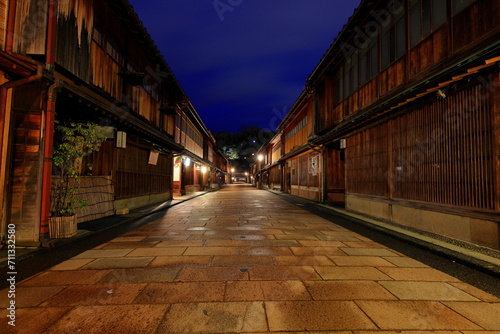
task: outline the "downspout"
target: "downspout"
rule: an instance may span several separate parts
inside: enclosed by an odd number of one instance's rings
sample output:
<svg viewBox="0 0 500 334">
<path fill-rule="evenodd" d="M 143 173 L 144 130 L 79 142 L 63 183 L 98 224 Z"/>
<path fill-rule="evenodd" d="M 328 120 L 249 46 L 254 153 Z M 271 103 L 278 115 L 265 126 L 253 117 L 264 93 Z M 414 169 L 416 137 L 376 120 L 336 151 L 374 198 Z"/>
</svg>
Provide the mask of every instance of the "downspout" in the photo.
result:
<svg viewBox="0 0 500 334">
<path fill-rule="evenodd" d="M 17 0 L 10 0 L 9 7 L 9 11 L 7 21 L 7 29 L 6 33 L 5 50 L 8 53 L 12 53 L 15 30 L 15 20 L 17 9 Z"/>
<path fill-rule="evenodd" d="M 49 228 L 50 210 L 50 204 L 52 177 L 52 158 L 54 131 L 55 109 L 55 104 L 57 83 L 49 88 L 47 105 L 45 115 L 45 121 L 43 161 L 42 187 L 41 202 L 41 211 L 39 236 L 42 246 L 53 246 L 50 242 Z M 47 67 L 52 71 L 54 70 L 56 42 L 57 14 L 57 0 L 50 0 L 49 2 L 46 52 L 46 59 Z"/>
<path fill-rule="evenodd" d="M 320 154 L 321 160 L 321 169 L 320 174 L 321 172 L 320 187 L 320 202 L 323 203 L 326 201 L 327 196 L 326 183 L 326 178 L 327 168 L 326 161 L 327 149 L 324 145 L 321 150 L 321 156 Z"/>
</svg>

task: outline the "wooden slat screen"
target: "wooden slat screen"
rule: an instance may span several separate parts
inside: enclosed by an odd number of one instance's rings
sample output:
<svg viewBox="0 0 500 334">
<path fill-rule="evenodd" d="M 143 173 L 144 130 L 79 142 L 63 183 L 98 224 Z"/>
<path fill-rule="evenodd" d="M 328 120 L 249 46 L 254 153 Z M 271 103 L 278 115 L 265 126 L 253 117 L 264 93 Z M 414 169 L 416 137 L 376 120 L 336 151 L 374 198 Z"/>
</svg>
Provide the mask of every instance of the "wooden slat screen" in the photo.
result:
<svg viewBox="0 0 500 334">
<path fill-rule="evenodd" d="M 91 53 L 91 83 L 105 91 L 118 100 L 121 100 L 122 96 L 122 80 L 117 74 L 120 70 L 119 66 L 112 58 L 108 56 L 105 50 L 104 50 L 94 42 L 92 42 Z"/>
<path fill-rule="evenodd" d="M 409 114 L 394 120 L 394 177 L 394 197 L 466 207 L 494 209 L 494 175 L 492 155 L 491 100 L 488 88 L 481 85 L 477 85 L 450 96 L 445 99 L 420 108 Z"/>
<path fill-rule="evenodd" d="M 313 158 L 319 163 L 319 153 L 308 153 L 291 160 L 292 165 L 291 167 L 292 171 L 291 180 L 291 185 L 297 186 L 308 187 L 319 187 L 319 173 L 314 174 L 309 170 L 310 164 L 310 159 Z M 319 172 L 319 168 L 317 171 Z"/>
<path fill-rule="evenodd" d="M 141 173 L 136 173 L 116 171 L 113 176 L 115 191 L 115 198 L 118 199 L 152 194 L 167 193 L 170 189 L 170 176 L 162 175 L 156 175 Z"/>
<path fill-rule="evenodd" d="M 275 184 L 281 184 L 281 169 L 278 167 L 280 166 L 274 166 L 274 167 L 269 169 L 269 182 Z"/>
<path fill-rule="evenodd" d="M 478 84 L 448 96 L 443 100 L 429 101 L 426 105 L 414 107 L 409 113 L 348 138 L 346 153 L 347 192 L 352 193 L 390 197 L 390 190 L 394 199 L 413 200 L 462 207 L 492 210 L 495 206 L 493 147 L 491 84 Z"/>
<path fill-rule="evenodd" d="M 347 182 L 346 187 L 346 192 L 371 195 L 384 196 L 388 196 L 388 185 L 386 176 L 388 169 L 388 143 L 387 122 L 377 127 L 372 128 L 348 138 L 347 140 L 346 159 L 346 178 Z"/>
</svg>

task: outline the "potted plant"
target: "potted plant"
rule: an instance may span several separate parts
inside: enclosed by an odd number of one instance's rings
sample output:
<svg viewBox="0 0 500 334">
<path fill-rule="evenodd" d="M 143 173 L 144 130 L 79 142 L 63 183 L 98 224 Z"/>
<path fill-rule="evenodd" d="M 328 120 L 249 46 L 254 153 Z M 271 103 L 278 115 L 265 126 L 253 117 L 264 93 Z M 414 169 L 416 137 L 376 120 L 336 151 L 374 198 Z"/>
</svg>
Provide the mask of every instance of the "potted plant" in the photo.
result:
<svg viewBox="0 0 500 334">
<path fill-rule="evenodd" d="M 82 174 L 86 170 L 92 170 L 92 165 L 88 164 L 83 168 L 82 164 L 83 158 L 87 155 L 99 150 L 101 143 L 106 140 L 105 132 L 103 128 L 96 124 L 88 122 L 86 123 L 79 123 L 71 122 L 64 125 L 59 125 L 55 128 L 61 136 L 59 144 L 55 145 L 53 152 L 53 164 L 57 174 L 53 181 L 51 200 L 51 215 L 49 225 L 50 234 L 52 238 L 66 238 L 76 235 L 77 229 L 76 211 L 81 208 L 87 206 L 87 202 L 78 197 L 80 179 Z"/>
</svg>

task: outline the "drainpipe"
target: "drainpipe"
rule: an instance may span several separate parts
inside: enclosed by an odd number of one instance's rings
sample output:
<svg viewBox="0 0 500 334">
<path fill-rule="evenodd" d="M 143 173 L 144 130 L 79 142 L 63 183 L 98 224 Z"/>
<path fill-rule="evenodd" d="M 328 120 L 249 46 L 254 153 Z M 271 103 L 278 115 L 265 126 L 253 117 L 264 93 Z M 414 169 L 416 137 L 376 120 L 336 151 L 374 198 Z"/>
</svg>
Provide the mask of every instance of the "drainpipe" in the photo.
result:
<svg viewBox="0 0 500 334">
<path fill-rule="evenodd" d="M 323 203 L 326 201 L 327 191 L 325 187 L 326 187 L 326 176 L 327 170 L 326 157 L 328 152 L 326 147 L 324 145 L 321 150 L 321 156 L 320 154 L 321 162 L 321 169 L 320 173 L 321 177 L 320 182 L 320 202 Z"/>
<path fill-rule="evenodd" d="M 7 29 L 6 33 L 5 50 L 8 53 L 12 53 L 13 47 L 13 43 L 15 31 L 15 20 L 17 8 L 17 0 L 10 0 L 9 7 L 9 11 L 7 21 Z"/>
<path fill-rule="evenodd" d="M 39 236 L 42 246 L 53 246 L 50 242 L 49 228 L 50 208 L 50 204 L 52 177 L 52 157 L 53 147 L 56 93 L 57 83 L 49 87 L 47 106 L 45 116 L 45 121 L 43 161 L 41 208 L 40 227 Z M 46 59 L 47 67 L 52 71 L 54 71 L 56 43 L 57 13 L 57 0 L 50 0 L 49 3 L 46 52 Z"/>
</svg>

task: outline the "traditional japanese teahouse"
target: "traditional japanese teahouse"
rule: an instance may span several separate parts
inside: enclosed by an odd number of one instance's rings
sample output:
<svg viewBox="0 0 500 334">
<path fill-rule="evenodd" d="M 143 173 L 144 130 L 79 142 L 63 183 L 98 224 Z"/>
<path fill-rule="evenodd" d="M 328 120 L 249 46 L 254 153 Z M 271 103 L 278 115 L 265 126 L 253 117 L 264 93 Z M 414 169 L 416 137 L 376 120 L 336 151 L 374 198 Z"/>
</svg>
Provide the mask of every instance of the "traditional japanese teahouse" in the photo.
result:
<svg viewBox="0 0 500 334">
<path fill-rule="evenodd" d="M 82 177 L 80 192 L 89 205 L 78 213 L 78 221 L 85 221 L 172 199 L 175 157 L 191 157 L 202 171 L 196 181 L 185 180 L 184 184 L 199 187 L 219 185 L 227 173 L 227 160 L 215 147 L 213 136 L 208 131 L 134 10 L 127 0 L 0 0 L 0 185 L 0 236 L 4 237 L 7 224 L 15 224 L 18 245 L 37 245 L 50 239 L 49 228 L 51 189 L 54 177 L 52 159 L 53 146 L 60 140 L 56 125 L 68 122 L 93 122 L 107 130 L 107 138 L 98 151 L 84 158 L 84 164 L 93 163 L 92 176 Z"/>
<path fill-rule="evenodd" d="M 307 79 L 306 87 L 280 125 L 283 153 L 280 159 L 283 189 L 295 195 L 319 201 L 335 203 L 353 211 L 402 225 L 496 249 L 500 249 L 500 159 L 500 75 L 500 2 L 484 0 L 417 0 L 373 1 L 363 0 Z"/>
</svg>

